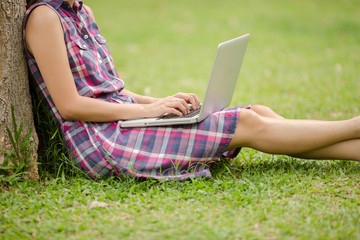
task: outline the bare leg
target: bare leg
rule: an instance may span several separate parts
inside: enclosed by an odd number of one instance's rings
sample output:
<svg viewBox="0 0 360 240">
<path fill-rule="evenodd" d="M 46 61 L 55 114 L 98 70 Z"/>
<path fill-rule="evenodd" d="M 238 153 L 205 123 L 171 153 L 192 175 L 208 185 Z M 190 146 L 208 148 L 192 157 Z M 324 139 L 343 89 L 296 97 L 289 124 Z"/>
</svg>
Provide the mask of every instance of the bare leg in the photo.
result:
<svg viewBox="0 0 360 240">
<path fill-rule="evenodd" d="M 250 147 L 267 153 L 293 155 L 304 153 L 310 153 L 315 150 L 327 147 L 343 141 L 360 138 L 360 118 L 356 118 L 342 121 L 326 121 L 304 120 L 289 120 L 285 119 L 264 117 L 251 110 L 241 109 L 241 113 L 238 126 L 228 149 L 236 147 Z"/>
<path fill-rule="evenodd" d="M 292 155 L 294 157 L 308 159 L 332 159 L 353 160 L 360 161 L 360 139 L 353 139 L 334 144 L 326 147 L 311 151 Z M 283 119 L 285 118 L 275 112 L 271 109 L 265 106 L 261 105 L 253 105 L 250 109 L 252 110 L 261 116 L 266 117 Z"/>
<path fill-rule="evenodd" d="M 360 161 L 360 139 L 353 139 L 351 140 L 343 141 L 326 147 L 311 151 L 292 155 L 293 157 L 309 159 L 326 159 L 351 160 Z"/>
</svg>

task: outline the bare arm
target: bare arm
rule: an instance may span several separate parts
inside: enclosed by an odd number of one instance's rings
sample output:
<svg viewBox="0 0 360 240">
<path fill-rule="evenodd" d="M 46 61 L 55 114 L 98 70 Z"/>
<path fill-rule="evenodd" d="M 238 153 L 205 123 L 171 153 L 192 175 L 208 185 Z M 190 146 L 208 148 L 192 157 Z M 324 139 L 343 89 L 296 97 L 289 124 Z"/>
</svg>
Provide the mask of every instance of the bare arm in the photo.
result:
<svg viewBox="0 0 360 240">
<path fill-rule="evenodd" d="M 122 94 L 132 96 L 138 103 L 143 104 L 147 104 L 155 102 L 161 99 L 157 98 L 155 98 L 141 95 L 134 93 L 126 89 L 123 89 L 121 92 Z"/>
<path fill-rule="evenodd" d="M 46 6 L 39 6 L 31 13 L 26 26 L 26 42 L 31 52 L 34 56 L 36 60 L 46 85 L 55 104 L 61 115 L 66 119 L 100 122 L 113 121 L 128 119 L 159 116 L 167 112 L 179 115 L 188 111 L 186 100 L 180 97 L 170 97 L 163 99 L 155 99 L 138 95 L 126 90 L 123 91 L 138 100 L 140 104 L 119 104 L 107 102 L 101 100 L 80 96 L 77 91 L 68 61 L 66 48 L 63 35 L 63 30 L 59 19 L 56 13 Z"/>
</svg>

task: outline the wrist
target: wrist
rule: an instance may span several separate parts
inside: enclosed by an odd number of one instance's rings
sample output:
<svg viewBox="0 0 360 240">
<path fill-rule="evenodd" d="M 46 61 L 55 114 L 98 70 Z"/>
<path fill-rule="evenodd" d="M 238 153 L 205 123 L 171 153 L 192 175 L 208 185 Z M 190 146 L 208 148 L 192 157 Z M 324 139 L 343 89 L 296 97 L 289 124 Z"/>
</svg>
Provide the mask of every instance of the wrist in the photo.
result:
<svg viewBox="0 0 360 240">
<path fill-rule="evenodd" d="M 148 118 L 149 117 L 150 117 L 149 107 L 148 109 L 147 104 L 139 104 L 140 108 L 141 106 L 140 110 L 142 117 Z"/>
<path fill-rule="evenodd" d="M 147 96 L 143 96 L 143 98 L 141 102 L 141 103 L 145 104 L 149 104 L 154 102 L 158 100 L 158 98 L 151 97 Z"/>
</svg>

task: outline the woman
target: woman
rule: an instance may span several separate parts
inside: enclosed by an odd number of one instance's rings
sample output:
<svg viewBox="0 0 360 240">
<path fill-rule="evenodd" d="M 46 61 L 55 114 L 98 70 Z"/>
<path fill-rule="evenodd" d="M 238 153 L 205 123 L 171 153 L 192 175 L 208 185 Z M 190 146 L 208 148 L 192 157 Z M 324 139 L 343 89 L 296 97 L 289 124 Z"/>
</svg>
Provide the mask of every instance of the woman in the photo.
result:
<svg viewBox="0 0 360 240">
<path fill-rule="evenodd" d="M 199 124 L 165 127 L 133 128 L 129 129 L 121 128 L 121 120 L 160 116 L 166 113 L 181 115 L 189 111 L 189 102 L 196 110 L 199 106 L 198 96 L 191 93 L 180 93 L 161 99 L 138 95 L 124 88 L 124 82 L 119 78 L 104 39 L 101 35 L 94 19 L 91 9 L 78 0 L 37 0 L 29 2 L 24 24 L 24 44 L 30 70 L 41 96 L 45 99 L 50 111 L 56 118 L 64 135 L 68 147 L 72 153 L 76 162 L 92 176 L 97 177 L 112 173 L 159 179 L 184 179 L 189 177 L 210 176 L 209 164 L 222 156 L 235 157 L 241 147 L 250 147 L 270 154 L 284 154 L 302 158 L 360 160 L 360 117 L 342 121 L 287 120 L 283 118 L 267 107 L 259 105 L 229 108 L 211 115 Z"/>
</svg>

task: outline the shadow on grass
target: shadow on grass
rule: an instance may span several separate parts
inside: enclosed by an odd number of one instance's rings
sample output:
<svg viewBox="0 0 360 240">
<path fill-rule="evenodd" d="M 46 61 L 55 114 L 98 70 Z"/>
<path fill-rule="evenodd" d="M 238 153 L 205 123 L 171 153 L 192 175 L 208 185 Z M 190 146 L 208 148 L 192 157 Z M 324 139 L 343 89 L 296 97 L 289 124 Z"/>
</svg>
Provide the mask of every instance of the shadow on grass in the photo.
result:
<svg viewBox="0 0 360 240">
<path fill-rule="evenodd" d="M 240 157 L 236 159 L 222 159 L 214 163 L 211 167 L 212 176 L 221 177 L 222 174 L 231 175 L 237 178 L 241 178 L 244 175 L 250 175 L 269 174 L 273 175 L 286 174 L 302 175 L 333 176 L 333 177 L 341 175 L 352 174 L 360 175 L 360 163 L 353 161 L 329 160 L 311 160 L 299 159 L 281 155 L 273 155 L 265 154 L 252 150 L 249 157 L 248 153 L 240 154 Z"/>
</svg>

